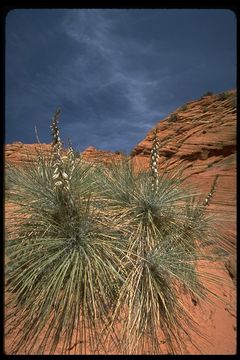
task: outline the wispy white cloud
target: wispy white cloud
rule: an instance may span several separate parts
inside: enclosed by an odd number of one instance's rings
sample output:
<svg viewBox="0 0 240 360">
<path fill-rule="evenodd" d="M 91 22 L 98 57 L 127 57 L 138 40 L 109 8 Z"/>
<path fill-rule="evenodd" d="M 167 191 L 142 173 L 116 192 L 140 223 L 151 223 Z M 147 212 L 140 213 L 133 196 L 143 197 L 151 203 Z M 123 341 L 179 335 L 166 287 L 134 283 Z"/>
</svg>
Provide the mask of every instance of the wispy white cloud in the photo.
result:
<svg viewBox="0 0 240 360">
<path fill-rule="evenodd" d="M 141 116 L 149 116 L 152 112 L 160 117 L 162 115 L 149 107 L 148 100 L 148 95 L 158 87 L 161 82 L 160 78 L 152 80 L 147 77 L 143 67 L 141 72 L 134 73 L 133 71 L 129 71 L 126 66 L 126 62 L 132 54 L 140 59 L 143 56 L 154 56 L 158 51 L 154 50 L 152 44 L 147 45 L 133 41 L 132 39 L 117 37 L 114 34 L 114 29 L 115 23 L 107 13 L 92 10 L 86 11 L 80 10 L 70 15 L 64 20 L 65 31 L 72 37 L 81 44 L 85 43 L 92 57 L 101 59 L 104 63 L 106 71 L 103 76 L 91 76 L 91 73 L 90 64 L 83 61 L 80 55 L 75 64 L 82 73 L 87 87 L 92 87 L 93 92 L 97 97 L 97 94 L 107 88 L 109 85 L 124 88 L 125 96 L 127 100 L 130 104 L 133 111 Z M 88 68 L 90 71 L 86 71 Z"/>
<path fill-rule="evenodd" d="M 17 137 L 21 133 L 14 130 L 17 123 L 25 124 L 23 141 L 34 134 L 34 124 L 38 123 L 46 140 L 52 113 L 59 104 L 63 109 L 61 125 L 65 139 L 69 137 L 82 147 L 90 144 L 99 147 L 115 149 L 119 147 L 129 149 L 144 137 L 146 133 L 155 123 L 184 102 L 198 97 L 206 90 L 216 91 L 222 84 L 227 87 L 234 77 L 234 46 L 229 34 L 233 34 L 234 29 L 229 19 L 225 28 L 221 17 L 213 24 L 211 15 L 207 17 L 205 13 L 198 20 L 196 15 L 183 15 L 178 12 L 172 13 L 165 11 L 85 9 L 60 11 L 24 11 L 14 14 L 8 20 L 7 33 L 6 82 L 6 101 L 7 133 Z M 204 19 L 204 28 L 201 33 L 196 31 Z"/>
</svg>

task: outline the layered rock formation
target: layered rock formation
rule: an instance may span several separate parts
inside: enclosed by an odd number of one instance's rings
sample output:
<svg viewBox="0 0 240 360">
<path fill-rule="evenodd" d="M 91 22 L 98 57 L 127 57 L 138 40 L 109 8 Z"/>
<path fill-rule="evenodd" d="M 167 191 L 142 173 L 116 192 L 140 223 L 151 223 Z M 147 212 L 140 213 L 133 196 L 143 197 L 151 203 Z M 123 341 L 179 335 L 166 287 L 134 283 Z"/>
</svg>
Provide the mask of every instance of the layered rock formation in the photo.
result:
<svg viewBox="0 0 240 360">
<path fill-rule="evenodd" d="M 229 91 L 226 99 L 222 100 L 219 95 L 206 96 L 199 100 L 186 103 L 184 107 L 178 109 L 167 117 L 159 122 L 156 127 L 161 146 L 159 163 L 161 168 L 165 167 L 169 170 L 181 165 L 187 172 L 188 176 L 198 173 L 201 173 L 216 165 L 235 163 L 236 145 L 236 91 Z M 132 155 L 142 168 L 148 166 L 153 134 L 153 128 L 147 135 L 132 151 Z"/>
<path fill-rule="evenodd" d="M 21 142 L 13 142 L 15 143 L 5 145 L 5 164 L 10 163 L 14 164 L 15 165 L 20 165 L 23 163 L 28 163 L 36 160 L 38 153 L 40 152 L 43 154 L 47 155 L 50 153 L 51 149 L 51 144 L 24 144 Z"/>
<path fill-rule="evenodd" d="M 123 155 L 119 153 L 115 153 L 110 151 L 97 150 L 95 147 L 91 146 L 90 146 L 81 153 L 82 158 L 86 161 L 94 163 L 103 163 L 107 165 L 113 162 L 115 162 L 120 161 L 123 157 Z"/>
<path fill-rule="evenodd" d="M 177 171 L 182 169 L 185 179 L 184 184 L 193 186 L 205 197 L 210 190 L 216 175 L 218 174 L 217 187 L 207 211 L 218 216 L 222 225 L 221 233 L 230 244 L 229 249 L 231 255 L 225 263 L 227 273 L 216 270 L 216 274 L 222 276 L 228 285 L 219 290 L 219 295 L 226 301 L 227 306 L 215 299 L 215 308 L 207 307 L 202 311 L 197 307 L 192 310 L 196 321 L 212 341 L 210 345 L 198 344 L 204 354 L 234 354 L 236 350 L 236 292 L 229 282 L 229 274 L 236 285 L 236 197 L 236 128 L 237 124 L 236 107 L 236 91 L 232 90 L 222 94 L 206 96 L 199 100 L 189 102 L 156 124 L 157 133 L 160 141 L 160 148 L 159 171 Z M 152 145 L 153 128 L 146 136 L 132 151 L 132 160 L 137 168 L 149 168 L 149 158 Z M 194 349 L 190 352 L 194 354 Z"/>
<path fill-rule="evenodd" d="M 209 192 L 215 176 L 219 175 L 217 182 L 217 188 L 208 210 L 214 210 L 221 215 L 229 234 L 229 239 L 235 244 L 236 224 L 236 91 L 232 90 L 222 94 L 213 95 L 204 97 L 199 100 L 189 102 L 156 124 L 157 133 L 160 141 L 160 150 L 159 169 L 169 171 L 183 170 L 183 176 L 186 177 L 185 183 L 194 185 L 201 192 L 203 197 Z M 132 151 L 133 161 L 138 168 L 148 168 L 150 152 L 152 144 L 153 128 L 147 135 Z"/>
<path fill-rule="evenodd" d="M 24 163 L 28 163 L 36 160 L 38 153 L 40 152 L 45 155 L 49 155 L 51 151 L 51 144 L 24 144 L 20 142 L 13 142 L 15 143 L 5 145 L 5 160 L 6 164 L 9 163 L 19 166 Z M 122 159 L 123 155 L 109 151 L 98 150 L 94 147 L 90 146 L 81 153 L 81 157 L 86 161 L 94 164 L 99 162 L 107 165 L 108 164 L 114 161 L 118 161 Z"/>
</svg>

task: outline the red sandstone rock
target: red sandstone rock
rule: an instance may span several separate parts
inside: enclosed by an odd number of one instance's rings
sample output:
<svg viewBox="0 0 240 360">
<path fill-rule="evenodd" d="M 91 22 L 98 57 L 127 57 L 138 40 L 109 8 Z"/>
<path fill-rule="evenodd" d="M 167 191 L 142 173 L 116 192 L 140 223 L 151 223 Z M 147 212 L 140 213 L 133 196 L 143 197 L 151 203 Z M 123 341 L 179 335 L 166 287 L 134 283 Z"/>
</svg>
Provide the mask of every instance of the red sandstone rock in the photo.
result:
<svg viewBox="0 0 240 360">
<path fill-rule="evenodd" d="M 40 153 L 40 151 L 45 155 L 49 154 L 51 150 L 51 144 L 24 144 L 20 142 L 16 142 L 14 143 L 5 145 L 5 162 L 7 163 L 11 163 L 17 165 L 21 165 L 21 163 L 24 163 L 34 161 L 37 157 L 39 151 Z"/>
<path fill-rule="evenodd" d="M 90 146 L 81 153 L 81 155 L 85 161 L 91 162 L 94 163 L 101 163 L 108 164 L 114 161 L 120 161 L 123 157 L 123 155 L 114 153 L 114 152 L 109 151 L 97 150 L 95 147 L 91 146 Z"/>
<path fill-rule="evenodd" d="M 49 155 L 51 150 L 51 144 L 24 144 L 20 142 L 16 142 L 14 143 L 5 145 L 5 163 L 11 163 L 17 165 L 22 165 L 20 164 L 30 162 L 36 160 L 39 150 L 45 155 Z M 118 161 L 122 159 L 123 155 L 119 154 L 109 151 L 97 150 L 95 147 L 91 146 L 81 153 L 82 158 L 86 161 L 95 163 L 100 162 L 107 164 L 111 163 L 113 161 Z"/>
<path fill-rule="evenodd" d="M 175 122 L 171 122 L 171 115 L 160 121 L 156 126 L 161 148 L 160 149 L 159 169 L 167 169 L 168 171 L 181 168 L 184 168 L 183 174 L 186 178 L 185 183 L 196 185 L 197 189 L 201 191 L 203 196 L 210 191 L 215 175 L 219 175 L 216 192 L 209 207 L 210 210 L 214 209 L 222 214 L 223 221 L 227 222 L 228 230 L 232 232 L 233 236 L 232 242 L 234 242 L 236 231 L 236 90 L 230 90 L 226 100 L 219 100 L 219 95 L 208 96 L 196 101 L 192 101 L 186 104 L 186 108 L 183 112 L 180 107 L 174 113 L 178 117 Z M 133 150 L 133 156 L 132 161 L 139 168 L 149 168 L 149 155 L 153 133 L 153 129 L 147 135 Z"/>
</svg>

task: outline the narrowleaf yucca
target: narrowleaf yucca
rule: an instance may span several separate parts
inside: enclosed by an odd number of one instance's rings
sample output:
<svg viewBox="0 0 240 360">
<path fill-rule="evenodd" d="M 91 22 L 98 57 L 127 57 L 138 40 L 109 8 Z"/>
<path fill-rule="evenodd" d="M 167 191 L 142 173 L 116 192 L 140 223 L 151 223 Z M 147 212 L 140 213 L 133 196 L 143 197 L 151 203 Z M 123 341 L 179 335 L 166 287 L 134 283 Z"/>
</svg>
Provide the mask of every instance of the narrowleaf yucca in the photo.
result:
<svg viewBox="0 0 240 360">
<path fill-rule="evenodd" d="M 118 223 L 107 217 L 103 206 L 99 206 L 100 201 L 96 194 L 94 180 L 92 176 L 92 167 L 70 156 L 59 156 L 59 167 L 53 166 L 54 156 L 45 157 L 39 152 L 38 161 L 19 169 L 12 166 L 8 176 L 13 185 L 9 193 L 10 201 L 18 205 L 11 222 L 14 226 L 6 242 L 6 283 L 9 300 L 6 304 L 9 312 L 6 316 L 7 333 L 12 334 L 11 353 L 63 353 L 67 353 L 72 349 L 77 353 L 86 353 L 86 345 L 89 351 L 94 351 L 95 344 L 100 342 L 105 347 L 98 334 L 107 324 L 117 298 L 116 285 L 122 283 L 124 271 L 121 260 L 124 249 L 118 235 Z M 58 185 L 63 179 L 67 179 L 66 189 Z M 57 169 L 61 173 L 56 180 Z M 58 346 L 63 337 L 61 349 Z M 58 153 L 62 148 L 58 147 Z"/>
<path fill-rule="evenodd" d="M 199 194 L 184 186 L 180 170 L 176 172 L 158 171 L 158 152 L 160 145 L 155 131 L 149 171 L 137 171 L 128 159 L 105 167 L 88 165 L 81 159 L 75 159 L 72 148 L 64 157 L 58 129 L 59 110 L 52 120 L 53 143 L 51 156 L 44 156 L 40 151 L 37 162 L 20 169 L 12 167 L 8 174 L 10 200 L 18 205 L 11 223 L 12 227 L 6 245 L 6 283 L 8 296 L 6 321 L 8 334 L 12 334 L 11 353 L 66 354 L 71 352 L 77 354 L 111 352 L 130 354 L 147 353 L 158 354 L 166 350 L 171 353 L 185 352 L 182 340 L 183 333 L 191 342 L 191 331 L 203 336 L 184 304 L 183 293 L 202 301 L 207 301 L 211 290 L 204 285 L 204 279 L 216 284 L 221 280 L 197 265 L 201 263 L 208 265 L 219 259 L 211 250 L 218 247 L 218 233 L 213 231 L 213 223 L 210 215 L 205 210 L 211 196 L 204 203 L 195 197 Z"/>
<path fill-rule="evenodd" d="M 120 272 L 121 264 L 119 260 L 121 253 L 121 247 L 110 226 L 95 210 L 91 209 L 90 199 L 87 203 L 79 202 L 77 217 L 70 223 L 66 222 L 66 214 L 62 213 L 56 221 L 46 213 L 42 219 L 38 215 L 30 216 L 27 221 L 23 221 L 19 230 L 17 239 L 8 240 L 9 244 L 7 254 L 9 256 L 8 273 L 9 278 L 8 291 L 16 294 L 15 301 L 18 305 L 10 314 L 9 319 L 15 318 L 14 327 L 21 325 L 20 331 L 17 335 L 12 351 L 14 353 L 21 351 L 24 345 L 29 352 L 43 353 L 47 348 L 49 353 L 54 353 L 61 337 L 64 333 L 64 341 L 61 352 L 65 353 L 75 343 L 79 345 L 76 349 L 77 354 L 87 350 L 82 348 L 81 341 L 86 345 L 86 338 L 88 338 L 90 349 L 97 340 L 97 333 L 106 322 L 109 313 L 116 299 L 116 294 L 111 284 L 121 280 Z M 39 335 L 43 329 L 44 333 L 43 341 L 39 344 Z M 37 348 L 33 347 L 37 341 Z M 36 228 L 38 233 L 33 233 Z"/>
<path fill-rule="evenodd" d="M 217 257 L 209 252 L 209 245 L 219 247 L 218 240 L 209 230 L 212 224 L 211 219 L 205 212 L 205 207 L 198 201 L 192 189 L 182 186 L 183 179 L 179 173 L 170 173 L 162 172 L 152 179 L 150 172 L 136 172 L 129 161 L 124 161 L 105 170 L 104 176 L 98 176 L 101 183 L 102 194 L 116 218 L 120 218 L 124 226 L 120 231 L 125 240 L 127 257 L 121 259 L 127 271 L 127 277 L 119 291 L 118 301 L 112 319 L 111 328 L 121 321 L 122 325 L 119 331 L 119 353 L 136 354 L 148 352 L 157 354 L 161 352 L 161 347 L 163 342 L 170 353 L 185 351 L 180 337 L 184 333 L 191 339 L 188 329 L 193 329 L 199 336 L 203 336 L 191 316 L 186 310 L 179 294 L 180 288 L 195 298 L 208 301 L 208 295 L 212 292 L 203 285 L 202 281 L 206 276 L 209 282 L 220 282 L 219 278 L 213 276 L 206 270 L 210 263 L 216 261 Z M 197 268 L 197 264 L 202 261 L 207 263 L 205 270 Z M 124 315 L 122 309 L 126 311 Z"/>
</svg>

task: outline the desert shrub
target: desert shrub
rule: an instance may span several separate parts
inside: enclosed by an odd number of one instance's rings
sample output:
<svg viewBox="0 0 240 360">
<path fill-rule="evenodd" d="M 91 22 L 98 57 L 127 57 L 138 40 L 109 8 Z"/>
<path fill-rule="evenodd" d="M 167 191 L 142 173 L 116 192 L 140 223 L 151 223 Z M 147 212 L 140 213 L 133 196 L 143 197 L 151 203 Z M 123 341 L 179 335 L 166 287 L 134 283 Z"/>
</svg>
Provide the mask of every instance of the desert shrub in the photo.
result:
<svg viewBox="0 0 240 360">
<path fill-rule="evenodd" d="M 223 101 L 229 98 L 230 95 L 231 97 L 231 95 L 225 92 L 221 93 L 220 93 L 217 98 L 218 100 Z"/>
<path fill-rule="evenodd" d="M 201 98 L 203 98 L 208 96 L 212 96 L 214 94 L 210 91 L 209 91 L 205 93 L 204 93 Z"/>
<path fill-rule="evenodd" d="M 5 170 L 4 177 L 4 185 L 5 195 L 8 195 L 9 192 L 12 188 L 12 183 L 10 179 L 11 177 L 10 173 L 11 171 L 8 165 L 7 165 Z"/>
<path fill-rule="evenodd" d="M 77 353 L 84 353 L 86 350 L 82 344 L 89 328 L 88 337 L 92 347 L 97 338 L 96 321 L 100 330 L 106 323 L 108 314 L 114 306 L 117 296 L 112 285 L 121 281 L 121 265 L 122 245 L 116 235 L 118 226 L 117 222 L 111 217 L 106 216 L 106 211 L 104 206 L 96 195 L 96 185 L 92 176 L 92 167 L 75 161 L 72 151 L 64 162 L 57 154 L 60 150 L 59 141 L 53 142 L 55 149 L 51 157 L 45 158 L 40 154 L 38 161 L 21 169 L 12 168 L 12 174 L 18 174 L 10 179 L 14 184 L 14 190 L 11 194 L 11 200 L 20 206 L 15 216 L 15 229 L 14 234 L 10 234 L 6 242 L 6 254 L 9 259 L 6 267 L 7 285 L 8 290 L 12 295 L 8 306 L 11 310 L 7 319 L 13 325 L 8 329 L 11 333 L 15 327 L 20 326 L 21 330 L 12 339 L 12 353 L 17 353 L 21 351 L 43 353 L 49 345 L 49 353 L 55 353 L 60 337 L 64 335 L 64 344 L 61 352 L 66 353 L 75 340 L 78 344 L 76 348 Z M 59 137 L 55 121 L 55 138 Z M 39 335 L 43 331 L 44 337 L 39 342 Z"/>
<path fill-rule="evenodd" d="M 70 147 L 67 157 L 63 159 L 58 127 L 58 111 L 52 121 L 53 136 L 51 157 L 45 157 L 40 153 L 37 162 L 20 169 L 12 167 L 11 180 L 14 186 L 10 199 L 20 206 L 13 218 L 15 230 L 9 233 L 6 243 L 6 286 L 11 299 L 6 304 L 9 311 L 6 320 L 8 327 L 7 334 L 11 334 L 11 353 L 56 353 L 61 338 L 62 347 L 59 351 L 66 355 L 73 347 L 76 354 L 84 354 L 88 343 L 92 352 L 108 351 L 108 344 L 112 344 L 119 353 L 134 354 L 148 351 L 154 354 L 161 352 L 161 340 L 157 332 L 162 331 L 169 353 L 176 353 L 182 349 L 182 332 L 187 334 L 190 327 L 200 332 L 181 300 L 181 289 L 198 299 L 207 300 L 208 290 L 201 280 L 207 277 L 209 282 L 218 282 L 217 278 L 197 267 L 200 260 L 215 262 L 219 257 L 204 250 L 209 247 L 221 248 L 210 217 L 205 210 L 215 190 L 216 180 L 204 202 L 196 200 L 197 193 L 183 187 L 181 173 L 158 172 L 159 144 L 156 131 L 153 135 L 153 145 L 150 158 L 150 171 L 136 172 L 131 162 L 126 159 L 107 167 L 87 165 L 75 159 L 73 151 Z"/>
<path fill-rule="evenodd" d="M 115 154 L 120 155 L 124 157 L 128 156 L 127 155 L 125 151 L 121 150 L 117 150 L 116 149 Z"/>
<path fill-rule="evenodd" d="M 147 155 L 148 154 L 148 150 L 146 149 L 142 149 L 144 150 L 140 153 L 143 155 Z"/>
<path fill-rule="evenodd" d="M 75 150 L 73 151 L 75 158 L 77 158 L 81 156 L 81 152 L 79 150 Z"/>
<path fill-rule="evenodd" d="M 147 346 L 149 353 L 159 353 L 161 340 L 158 334 L 159 327 L 163 331 L 164 337 L 167 341 L 168 350 L 173 354 L 180 348 L 182 331 L 188 333 L 188 326 L 195 328 L 195 332 L 199 331 L 191 320 L 191 316 L 182 305 L 178 288 L 182 286 L 187 291 L 199 299 L 205 299 L 208 291 L 203 284 L 201 278 L 205 275 L 196 269 L 197 262 L 204 259 L 215 260 L 214 256 L 206 256 L 203 249 L 212 244 L 214 236 L 208 217 L 205 213 L 203 204 L 194 200 L 193 192 L 180 187 L 183 180 L 176 173 L 168 174 L 163 172 L 156 177 L 158 142 L 151 152 L 151 172 L 143 172 L 136 174 L 130 162 L 118 164 L 105 171 L 105 176 L 100 176 L 102 193 L 116 217 L 120 218 L 124 226 L 122 235 L 127 241 L 127 257 L 123 262 L 128 274 L 119 291 L 119 298 L 112 319 L 110 330 L 121 317 L 123 308 L 128 308 L 128 315 L 124 320 L 119 336 L 120 340 L 119 344 L 121 353 L 142 353 Z M 216 281 L 209 273 L 209 281 Z"/>
<path fill-rule="evenodd" d="M 136 154 L 135 148 L 134 150 L 133 148 L 130 152 L 130 157 L 134 157 Z"/>
<path fill-rule="evenodd" d="M 178 119 L 178 115 L 175 113 L 171 114 L 171 115 L 169 119 L 169 122 L 176 122 Z"/>
<path fill-rule="evenodd" d="M 204 106 L 202 109 L 203 113 L 207 112 L 208 110 L 207 106 Z"/>
<path fill-rule="evenodd" d="M 234 108 L 238 107 L 237 106 L 237 97 L 235 96 L 233 96 L 231 100 L 231 106 Z"/>
<path fill-rule="evenodd" d="M 14 171 L 13 166 L 11 166 L 11 163 L 6 163 L 5 167 L 4 176 L 4 190 L 5 200 L 10 200 L 11 198 L 11 193 L 14 191 L 16 178 L 18 177 L 18 172 Z"/>
<path fill-rule="evenodd" d="M 186 111 L 187 109 L 187 104 L 186 104 L 182 105 L 182 107 L 180 109 L 180 111 Z"/>
<path fill-rule="evenodd" d="M 207 165 L 207 168 L 211 168 L 214 164 L 215 163 L 211 163 Z"/>
</svg>

